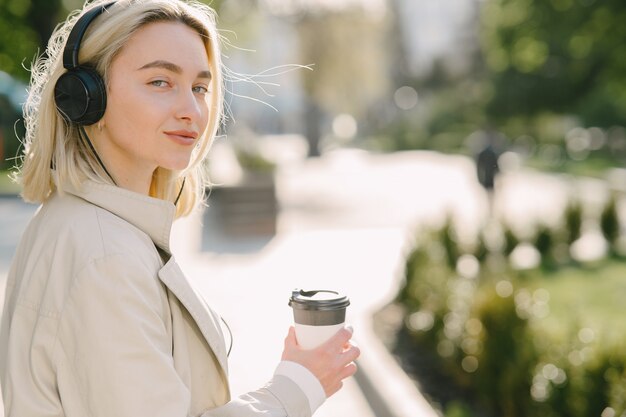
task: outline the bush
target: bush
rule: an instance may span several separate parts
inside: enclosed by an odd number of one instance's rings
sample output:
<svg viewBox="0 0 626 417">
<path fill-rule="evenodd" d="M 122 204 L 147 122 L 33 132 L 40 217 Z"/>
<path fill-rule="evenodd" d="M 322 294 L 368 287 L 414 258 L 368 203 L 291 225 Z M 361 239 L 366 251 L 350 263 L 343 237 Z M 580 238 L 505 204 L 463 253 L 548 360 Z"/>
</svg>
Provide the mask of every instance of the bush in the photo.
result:
<svg viewBox="0 0 626 417">
<path fill-rule="evenodd" d="M 482 403 L 486 405 L 493 415 L 499 416 L 522 417 L 528 415 L 529 407 L 528 395 L 531 384 L 531 370 L 534 363 L 536 354 L 527 320 L 518 315 L 513 297 L 501 297 L 493 289 L 489 289 L 476 304 L 476 317 L 482 325 L 481 342 L 483 348 L 481 353 L 478 357 L 478 367 L 473 376 L 472 382 Z"/>
<path fill-rule="evenodd" d="M 555 375 L 561 374 L 564 376 L 556 381 L 552 380 L 545 381 L 545 371 L 536 375 L 535 380 L 544 380 L 547 393 L 546 398 L 535 403 L 535 408 L 537 415 L 558 417 L 562 416 L 581 417 L 606 415 L 602 412 L 608 408 L 613 410 L 613 414 L 608 415 L 622 416 L 626 409 L 626 399 L 625 395 L 626 379 L 624 354 L 619 351 L 610 349 L 600 349 L 585 362 L 574 364 L 567 360 L 561 360 L 561 367 L 556 367 L 552 364 L 547 364 L 543 367 L 555 367 L 556 371 Z"/>
<path fill-rule="evenodd" d="M 512 253 L 515 248 L 520 242 L 519 240 L 509 225 L 504 225 L 504 232 L 503 230 L 504 238 L 504 254 L 508 256 Z"/>
<path fill-rule="evenodd" d="M 612 254 L 616 254 L 615 245 L 620 233 L 620 228 L 616 204 L 616 199 L 612 195 L 603 210 L 600 217 L 600 227 L 604 236 L 608 243 Z"/>
<path fill-rule="evenodd" d="M 446 255 L 443 246 L 431 243 L 427 245 L 419 244 L 410 252 L 405 272 L 405 282 L 400 291 L 398 298 L 406 308 L 407 314 L 407 323 L 411 322 L 410 317 L 414 314 L 421 314 L 421 317 L 429 317 L 430 323 L 427 330 L 433 330 L 416 336 L 425 336 L 422 340 L 432 346 L 436 345 L 438 332 L 443 328 L 444 317 L 447 312 L 447 290 L 448 278 L 451 273 L 444 260 Z"/>
<path fill-rule="evenodd" d="M 541 262 L 542 266 L 547 267 L 554 267 L 554 252 L 555 240 L 553 236 L 553 233 L 550 228 L 544 225 L 538 226 L 538 228 L 534 244 L 541 256 Z"/>
<path fill-rule="evenodd" d="M 579 201 L 571 201 L 567 206 L 564 213 L 565 221 L 566 243 L 570 245 L 580 238 L 581 234 L 582 224 L 582 206 Z"/>
<path fill-rule="evenodd" d="M 538 307 L 546 307 L 548 302 L 525 288 L 524 276 L 508 267 L 492 262 L 496 254 L 488 254 L 482 259 L 460 252 L 448 221 L 443 229 L 425 234 L 407 258 L 404 285 L 397 299 L 406 307 L 405 330 L 416 347 L 428 350 L 441 361 L 441 372 L 453 381 L 459 391 L 470 392 L 470 401 L 466 403 L 454 402 L 446 408 L 446 416 L 467 416 L 520 417 L 541 415 L 547 417 L 581 417 L 607 415 L 622 416 L 626 411 L 626 354 L 623 349 L 612 347 L 598 338 L 581 338 L 579 326 L 566 331 L 555 332 L 542 327 Z M 550 254 L 555 239 L 546 227 L 539 235 L 536 242 L 543 254 Z M 477 270 L 477 274 L 469 274 L 463 270 Z M 517 240 L 511 232 L 511 241 Z M 450 264 L 454 258 L 457 264 Z"/>
<path fill-rule="evenodd" d="M 441 241 L 445 250 L 446 258 L 449 267 L 454 268 L 456 264 L 459 257 L 460 252 L 458 242 L 458 238 L 454 226 L 452 216 L 448 216 L 444 225 L 440 233 L 441 237 Z"/>
</svg>

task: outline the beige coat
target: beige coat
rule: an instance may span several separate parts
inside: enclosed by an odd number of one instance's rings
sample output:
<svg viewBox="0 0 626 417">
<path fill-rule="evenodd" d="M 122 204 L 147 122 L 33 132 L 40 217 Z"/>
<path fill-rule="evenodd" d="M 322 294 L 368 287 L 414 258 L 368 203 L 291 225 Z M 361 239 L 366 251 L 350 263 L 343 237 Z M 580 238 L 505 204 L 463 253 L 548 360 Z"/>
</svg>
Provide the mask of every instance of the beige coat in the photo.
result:
<svg viewBox="0 0 626 417">
<path fill-rule="evenodd" d="M 276 375 L 264 388 L 231 400 L 227 380 L 227 356 L 219 318 L 194 290 L 179 268 L 169 250 L 169 237 L 175 209 L 173 204 L 108 185 L 86 182 L 82 190 L 53 195 L 38 211 L 24 233 L 9 274 L 0 337 L 0 372 L 6 417 L 62 416 L 73 417 L 102 416 L 119 417 L 158 416 L 177 417 L 194 416 L 215 417 L 238 416 L 311 416 L 305 394 L 287 377 Z"/>
</svg>

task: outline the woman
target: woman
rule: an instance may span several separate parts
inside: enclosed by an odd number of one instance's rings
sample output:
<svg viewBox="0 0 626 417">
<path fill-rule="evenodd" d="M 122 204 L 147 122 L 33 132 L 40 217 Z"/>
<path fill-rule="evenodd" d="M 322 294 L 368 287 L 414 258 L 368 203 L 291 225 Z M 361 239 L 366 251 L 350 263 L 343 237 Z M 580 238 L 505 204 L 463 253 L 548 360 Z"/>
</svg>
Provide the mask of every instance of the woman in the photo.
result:
<svg viewBox="0 0 626 417">
<path fill-rule="evenodd" d="M 232 416 L 310 416 L 321 403 L 341 387 L 341 381 L 354 373 L 358 349 L 350 343 L 351 331 L 345 328 L 321 347 L 307 351 L 299 347 L 290 328 L 281 360 L 272 379 L 262 389 L 231 399 L 228 386 L 226 351 L 218 317 L 197 295 L 179 269 L 168 247 L 172 219 L 189 213 L 202 196 L 201 164 L 221 120 L 223 90 L 218 36 L 212 11 L 202 4 L 175 0 L 120 0 L 111 4 L 95 0 L 57 29 L 49 43 L 47 58 L 41 58 L 33 68 L 31 87 L 25 110 L 27 129 L 21 175 L 25 200 L 43 203 L 23 235 L 9 273 L 0 339 L 0 369 L 6 416 Z"/>
</svg>

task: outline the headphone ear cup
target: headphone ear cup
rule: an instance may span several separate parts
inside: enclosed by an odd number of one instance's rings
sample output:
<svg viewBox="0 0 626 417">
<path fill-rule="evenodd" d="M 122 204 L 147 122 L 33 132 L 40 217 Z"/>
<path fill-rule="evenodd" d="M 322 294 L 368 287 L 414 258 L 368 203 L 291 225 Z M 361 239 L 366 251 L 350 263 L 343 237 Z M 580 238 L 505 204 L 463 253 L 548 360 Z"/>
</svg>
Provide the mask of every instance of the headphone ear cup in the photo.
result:
<svg viewBox="0 0 626 417">
<path fill-rule="evenodd" d="M 106 89 L 104 81 L 100 75 L 93 69 L 84 67 L 77 67 L 79 68 L 69 70 L 58 79 L 55 85 L 55 100 L 57 108 L 61 115 L 68 121 L 81 125 L 90 125 L 99 121 L 104 114 L 106 107 Z"/>
</svg>

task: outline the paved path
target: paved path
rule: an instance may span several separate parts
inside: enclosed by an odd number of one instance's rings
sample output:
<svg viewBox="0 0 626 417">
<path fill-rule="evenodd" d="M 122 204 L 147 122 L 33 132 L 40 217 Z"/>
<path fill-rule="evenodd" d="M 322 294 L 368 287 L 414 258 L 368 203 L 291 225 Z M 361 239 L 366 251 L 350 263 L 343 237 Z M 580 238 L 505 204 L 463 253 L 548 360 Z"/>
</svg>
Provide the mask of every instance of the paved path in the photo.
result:
<svg viewBox="0 0 626 417">
<path fill-rule="evenodd" d="M 202 242 L 211 231 L 201 227 L 202 215 L 196 215 L 177 222 L 173 236 L 173 248 L 182 267 L 197 284 L 208 301 L 229 323 L 234 335 L 234 346 L 230 361 L 233 393 L 241 393 L 258 387 L 268 379 L 280 356 L 282 341 L 291 322 L 291 313 L 286 303 L 292 288 L 336 288 L 351 296 L 348 320 L 357 323 L 390 300 L 398 288 L 404 253 L 408 248 L 413 230 L 420 224 L 436 224 L 452 212 L 466 232 L 471 234 L 484 222 L 487 201 L 476 181 L 472 162 L 468 158 L 425 152 L 409 152 L 387 155 L 372 155 L 357 151 L 342 151 L 300 163 L 282 167 L 277 174 L 277 191 L 281 208 L 277 235 L 253 252 L 202 252 Z M 505 175 L 498 206 L 521 227 L 527 227 L 539 218 L 556 221 L 572 187 L 567 179 L 524 172 L 512 172 Z M 35 208 L 4 198 L 0 203 L 0 286 L 17 238 Z M 351 378 L 340 392 L 325 403 L 315 416 L 373 417 L 372 412 L 355 381 Z M 600 201 L 603 195 L 597 184 L 590 184 L 591 196 Z M 359 328 L 355 328 L 355 338 L 359 343 Z M 361 345 L 366 352 L 369 346 Z"/>
</svg>

